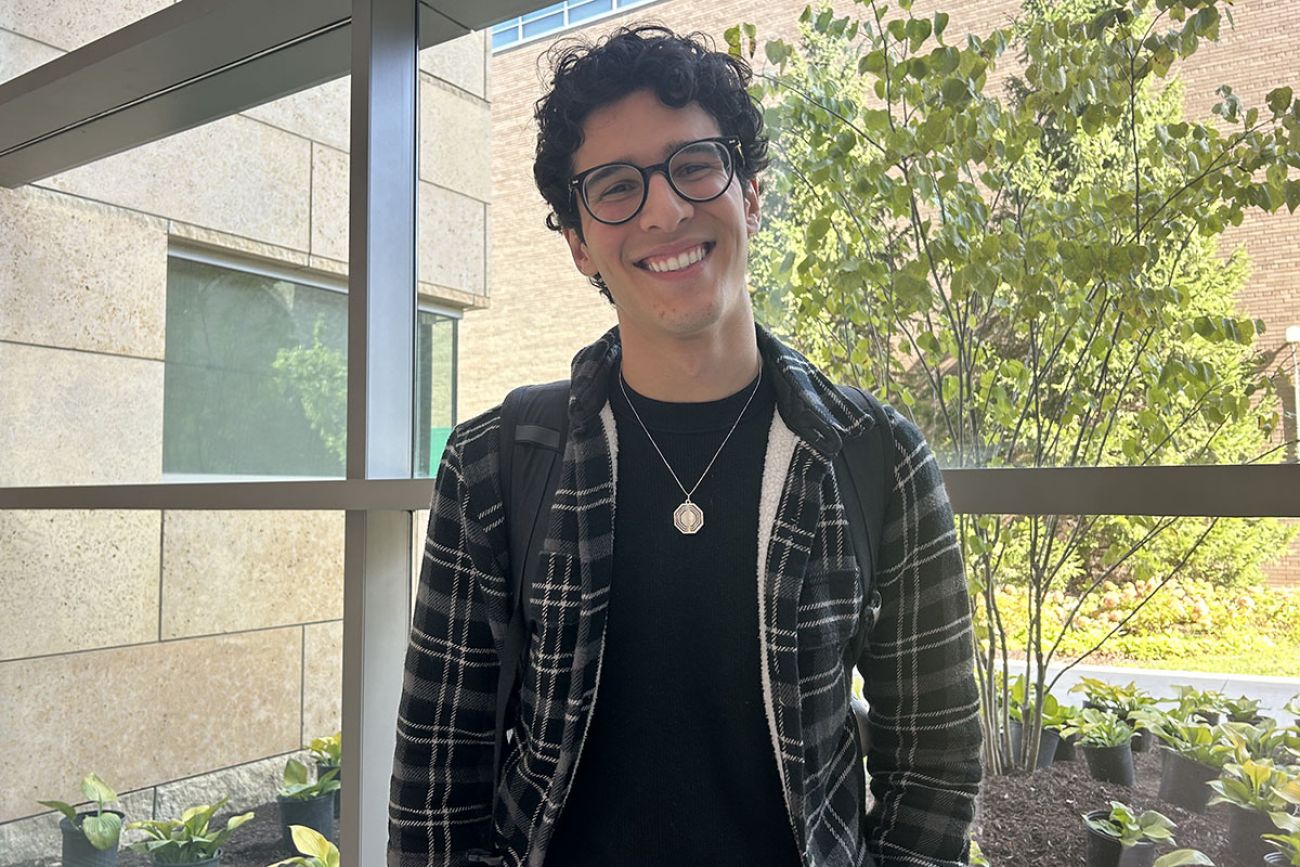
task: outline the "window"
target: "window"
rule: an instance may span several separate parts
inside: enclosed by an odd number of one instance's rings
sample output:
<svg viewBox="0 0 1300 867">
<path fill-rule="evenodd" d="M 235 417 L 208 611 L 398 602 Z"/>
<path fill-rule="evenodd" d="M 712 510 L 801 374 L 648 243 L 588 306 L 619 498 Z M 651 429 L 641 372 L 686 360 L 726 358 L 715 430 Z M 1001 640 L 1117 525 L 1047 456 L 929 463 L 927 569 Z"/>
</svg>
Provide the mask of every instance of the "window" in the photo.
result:
<svg viewBox="0 0 1300 867">
<path fill-rule="evenodd" d="M 170 479 L 216 476 L 259 477 L 343 477 L 345 464 L 347 320 L 346 286 L 327 278 L 236 264 L 203 254 L 174 250 L 168 264 L 164 393 L 163 472 Z M 456 318 L 423 308 L 417 314 L 415 475 L 426 476 L 433 473 L 455 418 Z"/>
<path fill-rule="evenodd" d="M 557 32 L 651 2 L 651 0 L 560 0 L 562 1 L 521 16 L 507 20 L 492 26 L 492 47 L 494 52 L 537 39 Z"/>
</svg>

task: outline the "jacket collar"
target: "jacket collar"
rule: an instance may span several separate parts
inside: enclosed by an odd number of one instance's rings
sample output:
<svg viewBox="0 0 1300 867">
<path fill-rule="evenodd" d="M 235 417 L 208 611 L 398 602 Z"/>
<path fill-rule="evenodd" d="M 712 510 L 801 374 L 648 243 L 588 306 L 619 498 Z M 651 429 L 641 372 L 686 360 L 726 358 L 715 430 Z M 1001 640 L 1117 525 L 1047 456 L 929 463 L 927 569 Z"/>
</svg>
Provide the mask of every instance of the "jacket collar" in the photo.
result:
<svg viewBox="0 0 1300 867">
<path fill-rule="evenodd" d="M 756 325 L 757 344 L 764 367 L 774 382 L 778 410 L 783 420 L 798 436 L 827 457 L 833 457 L 840 451 L 844 439 L 862 433 L 874 424 L 874 416 L 843 397 L 836 386 L 799 353 L 784 344 L 760 325 Z M 573 359 L 571 377 L 570 411 L 571 423 L 576 430 L 591 422 L 606 404 L 612 375 L 617 371 L 621 355 L 620 331 L 616 325 L 595 342 L 581 350 Z"/>
</svg>

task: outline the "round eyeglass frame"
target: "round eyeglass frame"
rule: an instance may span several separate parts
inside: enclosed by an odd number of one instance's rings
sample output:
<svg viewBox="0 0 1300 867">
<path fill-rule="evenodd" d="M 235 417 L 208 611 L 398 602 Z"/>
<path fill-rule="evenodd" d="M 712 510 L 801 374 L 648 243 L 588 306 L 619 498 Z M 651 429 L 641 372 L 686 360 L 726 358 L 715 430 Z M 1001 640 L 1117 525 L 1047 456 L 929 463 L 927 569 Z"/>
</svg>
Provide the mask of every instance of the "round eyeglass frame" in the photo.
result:
<svg viewBox="0 0 1300 867">
<path fill-rule="evenodd" d="M 720 136 L 699 139 L 684 143 L 676 149 L 661 163 L 643 167 L 621 161 L 598 165 L 577 174 L 568 182 L 571 192 L 593 219 L 605 225 L 620 225 L 634 219 L 644 207 L 648 197 L 651 174 L 658 172 L 662 173 L 673 192 L 684 200 L 696 204 L 706 203 L 722 196 L 730 187 L 739 165 L 743 165 L 744 159 L 740 138 L 733 136 Z M 724 145 L 730 157 L 728 164 L 728 178 L 717 194 L 703 198 L 697 198 L 686 195 L 675 184 L 668 169 L 669 163 L 683 151 L 706 142 Z M 599 170 L 607 169 L 612 166 L 625 166 L 637 170 L 642 176 L 641 199 L 636 208 L 625 218 L 613 221 L 600 218 L 596 215 L 588 202 L 584 182 L 589 175 Z"/>
</svg>

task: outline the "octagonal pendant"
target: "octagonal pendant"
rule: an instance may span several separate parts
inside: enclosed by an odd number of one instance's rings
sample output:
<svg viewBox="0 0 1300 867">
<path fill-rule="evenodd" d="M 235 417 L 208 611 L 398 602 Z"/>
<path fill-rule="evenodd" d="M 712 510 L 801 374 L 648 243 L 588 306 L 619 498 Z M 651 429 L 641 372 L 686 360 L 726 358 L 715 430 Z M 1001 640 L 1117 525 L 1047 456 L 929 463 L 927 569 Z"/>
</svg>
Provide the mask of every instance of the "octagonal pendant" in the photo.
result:
<svg viewBox="0 0 1300 867">
<path fill-rule="evenodd" d="M 688 501 L 683 503 L 674 511 L 673 518 L 674 525 L 682 533 L 688 535 L 697 533 L 704 525 L 704 516 L 702 510 L 694 503 Z"/>
</svg>

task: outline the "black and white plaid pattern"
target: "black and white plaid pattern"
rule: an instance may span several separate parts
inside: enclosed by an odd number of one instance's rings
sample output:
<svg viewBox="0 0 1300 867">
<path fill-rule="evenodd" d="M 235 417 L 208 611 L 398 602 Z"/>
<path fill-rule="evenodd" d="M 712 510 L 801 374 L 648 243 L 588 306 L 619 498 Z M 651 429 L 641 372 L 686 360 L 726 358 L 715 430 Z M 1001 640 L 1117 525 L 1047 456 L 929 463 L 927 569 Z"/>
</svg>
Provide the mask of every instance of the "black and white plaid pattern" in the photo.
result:
<svg viewBox="0 0 1300 867">
<path fill-rule="evenodd" d="M 764 699 L 774 750 L 753 760 L 777 762 L 792 827 L 809 867 L 961 865 L 980 776 L 980 741 L 967 594 L 952 517 L 935 459 L 915 427 L 889 409 L 896 443 L 895 487 L 886 514 L 878 583 L 884 606 L 860 664 L 871 708 L 872 742 L 868 757 L 875 807 L 864 815 L 864 778 L 843 662 L 863 599 L 832 461 L 844 440 L 873 424 L 805 359 L 759 329 L 759 346 L 778 393 L 761 488 L 759 598 Z M 539 867 L 571 783 L 597 696 L 612 564 L 617 444 L 605 394 L 621 350 L 616 328 L 575 357 L 570 398 L 571 431 L 532 602 L 533 627 L 515 740 L 504 761 L 502 798 L 490 818 L 497 654 L 508 620 L 508 548 L 498 476 L 499 407 L 461 424 L 453 433 L 439 469 L 407 659 L 390 802 L 389 867 L 460 867 L 483 841 L 490 821 L 510 867 Z"/>
</svg>

